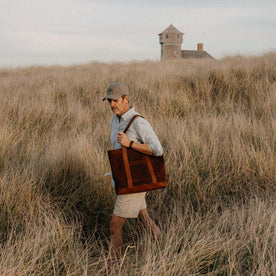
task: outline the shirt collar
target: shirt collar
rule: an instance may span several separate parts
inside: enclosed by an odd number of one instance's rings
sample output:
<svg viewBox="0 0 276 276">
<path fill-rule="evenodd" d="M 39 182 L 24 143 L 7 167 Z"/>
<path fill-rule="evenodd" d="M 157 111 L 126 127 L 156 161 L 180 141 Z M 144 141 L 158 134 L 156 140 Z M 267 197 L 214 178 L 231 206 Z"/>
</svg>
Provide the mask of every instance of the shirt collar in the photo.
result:
<svg viewBox="0 0 276 276">
<path fill-rule="evenodd" d="M 121 118 L 123 121 L 126 121 L 132 118 L 135 113 L 135 109 L 134 107 L 130 107 L 130 109 L 124 113 L 124 114 L 119 117 L 120 116 L 116 116 L 119 118 L 119 122 Z"/>
</svg>

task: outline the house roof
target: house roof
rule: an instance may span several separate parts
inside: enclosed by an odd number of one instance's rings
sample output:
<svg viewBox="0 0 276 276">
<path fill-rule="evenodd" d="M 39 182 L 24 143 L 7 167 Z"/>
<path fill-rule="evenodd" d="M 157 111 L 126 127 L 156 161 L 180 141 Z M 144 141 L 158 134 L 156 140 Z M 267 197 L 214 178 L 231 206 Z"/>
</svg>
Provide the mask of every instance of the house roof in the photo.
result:
<svg viewBox="0 0 276 276">
<path fill-rule="evenodd" d="M 189 50 L 182 50 L 181 53 L 182 58 L 187 59 L 194 59 L 209 58 L 213 58 L 212 56 L 205 51 Z"/>
<path fill-rule="evenodd" d="M 181 35 L 185 34 L 183 33 L 178 30 L 171 24 L 171 25 L 164 30 L 164 31 L 159 34 L 159 35 L 164 34 L 173 34 L 171 33 L 176 34 L 183 34 Z"/>
</svg>

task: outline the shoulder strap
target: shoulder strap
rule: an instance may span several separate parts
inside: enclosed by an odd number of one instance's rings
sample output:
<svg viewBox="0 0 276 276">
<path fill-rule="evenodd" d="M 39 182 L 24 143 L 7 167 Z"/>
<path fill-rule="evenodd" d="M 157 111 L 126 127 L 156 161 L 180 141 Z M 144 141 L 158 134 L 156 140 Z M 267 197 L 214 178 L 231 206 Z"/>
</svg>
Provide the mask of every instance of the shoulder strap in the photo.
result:
<svg viewBox="0 0 276 276">
<path fill-rule="evenodd" d="M 145 118 L 143 116 L 136 114 L 138 115 L 134 115 L 131 119 L 126 127 L 123 132 L 126 133 L 130 126 L 137 117 L 140 117 Z"/>
</svg>

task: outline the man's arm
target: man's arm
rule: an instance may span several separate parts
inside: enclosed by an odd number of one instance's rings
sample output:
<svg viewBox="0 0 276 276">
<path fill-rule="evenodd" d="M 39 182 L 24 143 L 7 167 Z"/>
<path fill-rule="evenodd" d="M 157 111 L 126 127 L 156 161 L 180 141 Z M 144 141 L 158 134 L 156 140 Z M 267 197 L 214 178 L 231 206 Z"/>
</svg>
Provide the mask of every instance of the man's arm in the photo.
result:
<svg viewBox="0 0 276 276">
<path fill-rule="evenodd" d="M 143 118 L 140 117 L 135 120 L 133 124 L 139 141 L 142 141 L 143 143 L 148 145 L 152 153 L 152 155 L 157 156 L 161 156 L 163 153 L 163 149 L 158 138 L 156 134 L 152 128 L 149 122 Z"/>
<path fill-rule="evenodd" d="M 150 155 L 152 155 L 152 152 L 150 148 L 147 144 L 143 144 L 135 142 L 133 142 L 131 148 L 137 151 Z M 119 132 L 117 137 L 118 141 L 122 146 L 129 147 L 131 141 L 124 132 Z"/>
</svg>

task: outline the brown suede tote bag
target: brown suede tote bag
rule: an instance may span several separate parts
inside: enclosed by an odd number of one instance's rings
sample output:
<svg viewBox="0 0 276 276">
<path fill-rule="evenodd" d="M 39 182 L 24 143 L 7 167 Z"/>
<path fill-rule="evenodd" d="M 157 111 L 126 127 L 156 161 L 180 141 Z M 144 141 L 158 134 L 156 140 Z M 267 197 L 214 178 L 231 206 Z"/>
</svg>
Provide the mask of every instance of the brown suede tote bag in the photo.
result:
<svg viewBox="0 0 276 276">
<path fill-rule="evenodd" d="M 135 193 L 164 188 L 167 186 L 164 157 L 162 156 L 153 156 L 142 153 L 122 146 L 122 149 L 110 150 L 108 152 L 109 159 L 113 178 L 115 182 L 115 188 L 118 195 Z M 138 116 L 143 117 L 139 115 L 134 115 L 125 129 L 124 132 L 125 134 L 132 123 Z"/>
</svg>

